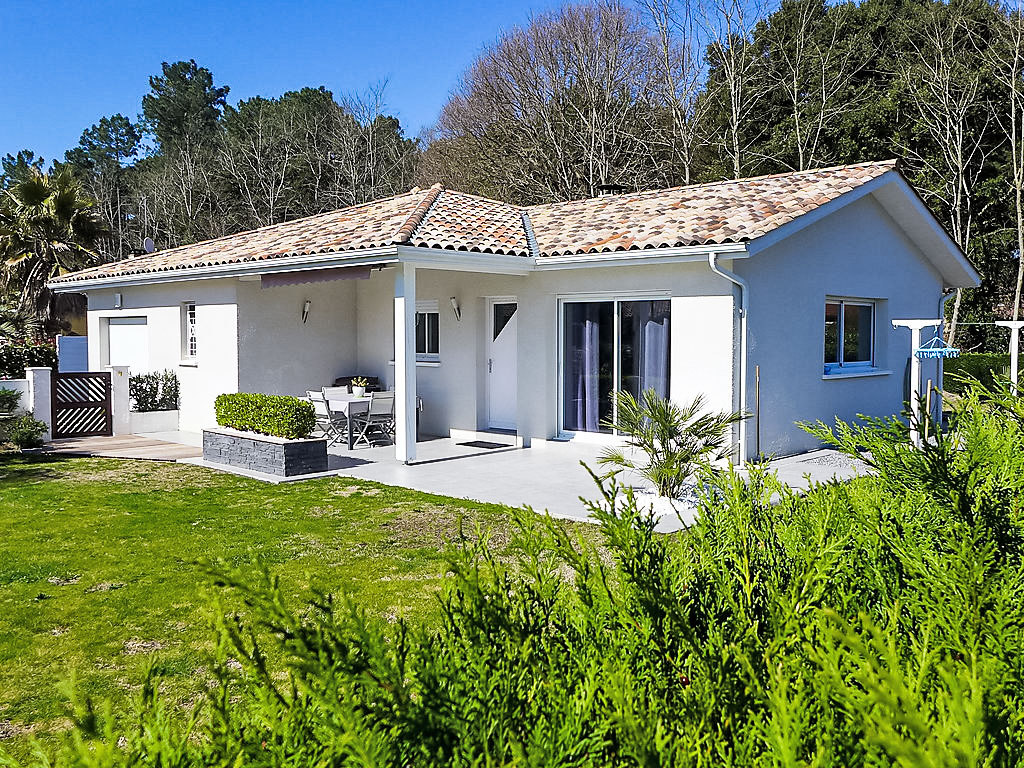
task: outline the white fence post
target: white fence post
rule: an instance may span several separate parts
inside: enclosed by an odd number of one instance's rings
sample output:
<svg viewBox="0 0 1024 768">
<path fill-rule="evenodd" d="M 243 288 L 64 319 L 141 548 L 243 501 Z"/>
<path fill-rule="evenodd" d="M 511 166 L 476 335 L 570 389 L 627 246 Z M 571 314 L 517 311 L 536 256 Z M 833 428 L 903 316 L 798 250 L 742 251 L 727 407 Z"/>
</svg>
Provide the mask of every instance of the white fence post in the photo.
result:
<svg viewBox="0 0 1024 768">
<path fill-rule="evenodd" d="M 51 402 L 52 394 L 52 370 L 47 367 L 31 367 L 25 369 L 26 377 L 28 381 L 28 398 L 26 408 L 35 420 L 46 423 L 47 429 L 42 438 L 46 443 L 52 439 L 53 426 L 52 421 L 52 406 Z"/>
<path fill-rule="evenodd" d="M 111 395 L 112 429 L 113 435 L 130 434 L 129 417 L 130 401 L 128 385 L 129 379 L 129 366 L 105 366 L 111 374 Z"/>
</svg>

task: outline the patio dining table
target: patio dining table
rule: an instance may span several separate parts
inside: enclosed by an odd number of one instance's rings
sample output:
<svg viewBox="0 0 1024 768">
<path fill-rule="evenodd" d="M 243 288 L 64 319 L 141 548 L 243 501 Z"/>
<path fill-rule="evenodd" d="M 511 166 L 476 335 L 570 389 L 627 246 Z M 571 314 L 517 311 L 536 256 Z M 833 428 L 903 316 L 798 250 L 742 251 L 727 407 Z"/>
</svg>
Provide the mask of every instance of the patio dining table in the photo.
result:
<svg viewBox="0 0 1024 768">
<path fill-rule="evenodd" d="M 345 414 L 347 424 L 347 437 L 348 449 L 352 450 L 354 446 L 353 417 L 368 411 L 371 398 L 367 396 L 358 396 L 350 394 L 339 394 L 331 397 L 328 401 L 328 407 L 332 412 Z"/>
</svg>

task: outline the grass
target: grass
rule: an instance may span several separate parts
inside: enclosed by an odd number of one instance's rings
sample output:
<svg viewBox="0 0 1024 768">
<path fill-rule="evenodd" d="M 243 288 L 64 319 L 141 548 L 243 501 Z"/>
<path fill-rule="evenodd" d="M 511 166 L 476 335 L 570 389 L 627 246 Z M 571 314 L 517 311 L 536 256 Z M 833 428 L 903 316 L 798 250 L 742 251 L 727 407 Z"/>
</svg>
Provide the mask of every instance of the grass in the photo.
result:
<svg viewBox="0 0 1024 768">
<path fill-rule="evenodd" d="M 348 478 L 330 478 L 276 486 L 187 465 L 103 459 L 8 456 L 0 458 L 0 749 L 23 755 L 33 738 L 48 743 L 70 727 L 67 682 L 74 679 L 74 690 L 122 710 L 136 692 L 149 664 L 157 664 L 164 678 L 162 686 L 181 705 L 198 698 L 204 684 L 207 654 L 211 647 L 212 590 L 203 564 L 218 560 L 243 567 L 258 555 L 296 597 L 310 585 L 351 595 L 368 609 L 386 616 L 429 616 L 446 573 L 444 542 L 458 536 L 460 521 L 471 534 L 477 526 L 492 532 L 491 546 L 504 547 L 511 519 L 507 508 L 426 494 Z M 593 526 L 579 525 L 588 536 Z"/>
</svg>

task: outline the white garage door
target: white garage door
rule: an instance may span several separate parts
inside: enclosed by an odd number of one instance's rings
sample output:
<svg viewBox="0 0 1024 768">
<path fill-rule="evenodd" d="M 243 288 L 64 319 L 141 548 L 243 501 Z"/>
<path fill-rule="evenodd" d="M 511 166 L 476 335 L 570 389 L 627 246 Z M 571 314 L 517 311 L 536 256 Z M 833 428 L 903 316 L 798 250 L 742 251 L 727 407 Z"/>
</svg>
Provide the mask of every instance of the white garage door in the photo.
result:
<svg viewBox="0 0 1024 768">
<path fill-rule="evenodd" d="M 109 347 L 109 364 L 116 366 L 128 366 L 131 374 L 149 372 L 149 342 L 147 321 L 146 317 L 119 317 L 110 319 L 108 331 Z"/>
</svg>

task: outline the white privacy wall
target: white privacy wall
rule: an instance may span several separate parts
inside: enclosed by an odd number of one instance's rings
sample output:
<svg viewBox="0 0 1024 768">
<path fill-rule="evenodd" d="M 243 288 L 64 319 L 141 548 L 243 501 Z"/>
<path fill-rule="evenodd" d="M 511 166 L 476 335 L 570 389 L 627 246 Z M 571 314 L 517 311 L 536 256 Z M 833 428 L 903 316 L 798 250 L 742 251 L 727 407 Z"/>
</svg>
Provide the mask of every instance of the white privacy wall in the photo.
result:
<svg viewBox="0 0 1024 768">
<path fill-rule="evenodd" d="M 238 391 L 272 394 L 304 395 L 306 390 L 329 386 L 340 376 L 353 375 L 356 358 L 356 281 L 348 280 L 263 288 L 258 280 L 237 282 L 239 343 Z M 302 323 L 302 308 L 307 299 L 312 304 L 306 321 Z M 390 311 L 390 303 L 383 309 Z"/>
<path fill-rule="evenodd" d="M 180 282 L 149 286 L 125 287 L 116 291 L 107 289 L 88 292 L 89 370 L 103 370 L 109 363 L 109 318 L 145 317 L 148 342 L 148 371 L 173 370 L 178 376 L 181 388 L 180 429 L 196 432 L 215 423 L 213 401 L 219 393 L 238 391 L 238 335 L 235 280 L 224 279 Z M 198 343 L 196 361 L 182 360 L 182 306 L 183 302 L 195 302 Z M 121 308 L 115 308 L 115 292 L 121 295 Z"/>
<path fill-rule="evenodd" d="M 868 195 L 749 259 L 734 261 L 733 269 L 750 283 L 748 403 L 754 407 L 754 365 L 761 365 L 761 445 L 763 453 L 792 454 L 818 447 L 818 442 L 794 425 L 798 421 L 854 420 L 858 414 L 889 416 L 902 411 L 911 337 L 907 329 L 893 330 L 890 321 L 895 318 L 935 318 L 942 293 L 942 279 L 874 198 Z M 878 376 L 823 379 L 824 331 L 824 304 L 827 296 L 875 300 L 875 366 L 891 373 Z M 936 377 L 936 362 L 925 360 L 922 366 L 923 383 Z M 749 421 L 749 453 L 754 451 L 754 420 Z"/>
<path fill-rule="evenodd" d="M 713 407 L 732 408 L 734 310 L 730 284 L 710 272 L 706 262 L 659 265 L 540 271 L 523 276 L 497 276 L 451 271 L 417 269 L 417 300 L 437 300 L 440 312 L 440 362 L 417 365 L 417 390 L 424 403 L 421 430 L 424 434 L 447 435 L 450 429 L 484 429 L 487 424 L 487 297 L 515 297 L 518 302 L 518 432 L 525 437 L 543 439 L 557 436 L 559 418 L 559 298 L 670 298 L 672 302 L 672 397 L 687 401 L 700 392 L 706 393 Z M 394 384 L 393 348 L 393 270 L 385 270 L 357 285 L 358 373 L 380 377 L 389 386 Z M 463 313 L 461 321 L 456 320 L 450 304 L 450 297 L 455 296 Z"/>
</svg>

